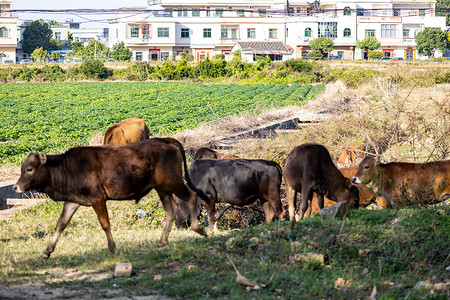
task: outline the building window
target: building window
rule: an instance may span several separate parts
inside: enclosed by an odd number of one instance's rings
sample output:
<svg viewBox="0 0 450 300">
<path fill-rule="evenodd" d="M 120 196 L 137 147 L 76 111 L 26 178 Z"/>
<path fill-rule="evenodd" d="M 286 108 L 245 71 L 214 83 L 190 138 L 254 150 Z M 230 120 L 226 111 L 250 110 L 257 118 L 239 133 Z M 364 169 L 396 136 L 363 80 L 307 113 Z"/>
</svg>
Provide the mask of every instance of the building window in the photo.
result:
<svg viewBox="0 0 450 300">
<path fill-rule="evenodd" d="M 371 29 L 366 29 L 365 32 L 365 37 L 370 37 L 368 36 L 372 37 L 375 37 L 375 30 Z"/>
<path fill-rule="evenodd" d="M 319 22 L 318 25 L 318 37 L 337 38 L 337 22 Z"/>
<path fill-rule="evenodd" d="M 181 28 L 181 38 L 188 38 L 190 37 L 189 32 L 189 28 Z"/>
<path fill-rule="evenodd" d="M 344 32 L 344 37 L 351 37 L 351 29 L 349 28 L 345 28 L 343 34 Z"/>
<path fill-rule="evenodd" d="M 211 38 L 211 28 L 204 28 L 203 31 L 203 37 L 206 38 Z"/>
<path fill-rule="evenodd" d="M 143 59 L 143 52 L 136 52 L 135 59 L 137 61 L 142 61 Z"/>
<path fill-rule="evenodd" d="M 424 17 L 425 15 L 425 9 L 419 9 L 419 16 L 420 16 Z"/>
<path fill-rule="evenodd" d="M 237 39 L 237 29 L 231 29 L 231 38 L 233 39 Z"/>
<path fill-rule="evenodd" d="M 394 24 L 381 24 L 381 37 L 384 38 L 396 38 L 396 25 Z"/>
<path fill-rule="evenodd" d="M 337 51 L 337 56 L 343 57 L 344 55 L 344 51 Z"/>
<path fill-rule="evenodd" d="M 147 26 L 143 26 L 142 28 L 142 32 L 143 38 L 148 38 L 149 36 L 149 27 Z"/>
<path fill-rule="evenodd" d="M 169 28 L 165 27 L 162 27 L 158 28 L 158 37 L 169 37 Z"/>
<path fill-rule="evenodd" d="M 237 10 L 237 16 L 242 17 L 246 16 L 245 15 L 245 11 L 243 10 Z"/>
<path fill-rule="evenodd" d="M 169 52 L 161 52 L 161 60 L 164 61 L 168 60 L 169 58 Z"/>
<path fill-rule="evenodd" d="M 312 14 L 312 9 L 309 7 L 307 7 L 306 12 L 307 17 L 308 16 L 312 16 L 313 12 Z"/>
<path fill-rule="evenodd" d="M 178 17 L 187 17 L 187 10 L 185 9 L 182 9 L 178 10 Z"/>
<path fill-rule="evenodd" d="M 223 15 L 223 9 L 217 9 L 216 8 L 215 13 L 217 17 L 222 17 Z"/>
<path fill-rule="evenodd" d="M 258 12 L 260 17 L 265 17 L 266 15 L 266 9 L 259 9 Z"/>
<path fill-rule="evenodd" d="M 173 10 L 171 8 L 167 8 L 165 9 L 164 10 L 164 17 L 172 17 L 173 15 Z"/>
<path fill-rule="evenodd" d="M 277 38 L 277 29 L 269 29 L 269 38 Z"/>
<path fill-rule="evenodd" d="M 400 9 L 394 9 L 393 11 L 393 15 L 396 16 L 400 16 Z"/>
<path fill-rule="evenodd" d="M 200 10 L 192 10 L 192 17 L 199 17 L 200 15 Z"/>
<path fill-rule="evenodd" d="M 6 38 L 7 36 L 8 38 L 8 32 L 7 28 L 3 27 L 1 28 L 0 29 L 0 37 Z"/>
<path fill-rule="evenodd" d="M 223 39 L 227 39 L 228 37 L 228 29 L 221 29 L 221 38 Z"/>
<path fill-rule="evenodd" d="M 408 29 L 403 29 L 403 37 L 409 37 L 410 35 L 409 36 L 410 30 Z"/>
<path fill-rule="evenodd" d="M 343 13 L 344 16 L 349 16 L 351 15 L 351 11 L 350 6 L 349 8 L 348 6 L 344 8 Z"/>
<path fill-rule="evenodd" d="M 130 30 L 130 36 L 133 37 L 139 37 L 139 28 L 137 27 L 131 27 Z"/>
<path fill-rule="evenodd" d="M 248 28 L 247 31 L 247 38 L 256 38 L 256 32 L 255 28 Z"/>
<path fill-rule="evenodd" d="M 210 11 L 211 13 L 210 9 L 206 9 L 206 16 L 209 17 L 210 17 Z"/>
<path fill-rule="evenodd" d="M 365 10 L 361 8 L 357 8 L 357 16 L 364 16 L 365 14 Z"/>
<path fill-rule="evenodd" d="M 60 42 L 61 38 L 61 32 L 55 32 L 55 39 L 59 40 Z"/>
</svg>

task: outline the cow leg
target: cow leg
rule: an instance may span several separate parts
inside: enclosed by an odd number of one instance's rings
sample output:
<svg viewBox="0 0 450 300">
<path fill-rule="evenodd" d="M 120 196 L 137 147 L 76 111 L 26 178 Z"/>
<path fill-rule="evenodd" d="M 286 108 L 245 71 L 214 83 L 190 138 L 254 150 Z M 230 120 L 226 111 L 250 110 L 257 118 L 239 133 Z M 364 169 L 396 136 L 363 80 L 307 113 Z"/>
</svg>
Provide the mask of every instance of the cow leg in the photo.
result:
<svg viewBox="0 0 450 300">
<path fill-rule="evenodd" d="M 317 193 L 318 205 L 320 210 L 324 208 L 324 194 L 320 193 Z"/>
<path fill-rule="evenodd" d="M 312 190 L 310 190 L 310 188 L 303 185 L 302 187 L 302 191 L 301 210 L 301 214 L 300 219 L 302 220 L 304 217 L 306 210 L 307 212 L 309 202 L 311 201 L 313 194 Z"/>
<path fill-rule="evenodd" d="M 99 201 L 95 201 L 92 206 L 97 215 L 100 224 L 106 235 L 108 243 L 108 249 L 110 253 L 114 253 L 116 248 L 116 246 L 111 234 L 109 218 L 106 205 L 106 201 L 105 200 L 101 200 Z"/>
<path fill-rule="evenodd" d="M 272 222 L 275 214 L 274 215 L 274 210 L 272 208 L 271 204 L 269 202 L 265 201 L 264 201 L 262 206 L 265 214 L 266 222 Z"/>
<path fill-rule="evenodd" d="M 63 209 L 57 223 L 55 233 L 50 243 L 45 251 L 41 254 L 41 258 L 45 258 L 46 259 L 50 257 L 50 255 L 54 250 L 56 244 L 61 234 L 65 228 L 80 205 L 76 203 L 66 201 L 64 205 Z"/>
<path fill-rule="evenodd" d="M 292 223 L 295 219 L 296 203 L 296 195 L 297 193 L 293 188 L 286 184 L 285 188 L 286 190 L 288 205 L 289 215 L 289 219 Z"/>
<path fill-rule="evenodd" d="M 159 245 L 163 245 L 167 243 L 168 241 L 168 237 L 171 230 L 172 225 L 175 218 L 176 208 L 176 204 L 174 200 L 173 199 L 172 194 L 161 190 L 157 190 L 158 193 L 164 208 L 166 216 L 165 225 L 162 235 L 159 242 Z"/>
<path fill-rule="evenodd" d="M 211 204 L 207 205 L 207 210 L 209 225 L 209 230 L 214 231 L 218 231 L 217 222 L 214 217 L 215 215 L 215 202 L 213 198 L 212 200 L 210 196 L 210 203 Z"/>
</svg>

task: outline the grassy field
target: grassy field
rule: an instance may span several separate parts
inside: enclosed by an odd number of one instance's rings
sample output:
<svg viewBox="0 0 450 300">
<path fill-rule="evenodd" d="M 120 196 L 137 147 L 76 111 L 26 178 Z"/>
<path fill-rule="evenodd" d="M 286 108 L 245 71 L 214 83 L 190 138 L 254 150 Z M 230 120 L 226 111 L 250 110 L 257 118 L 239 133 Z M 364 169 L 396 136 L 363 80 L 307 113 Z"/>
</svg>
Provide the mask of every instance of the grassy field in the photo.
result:
<svg viewBox="0 0 450 300">
<path fill-rule="evenodd" d="M 379 211 L 363 209 L 352 211 L 345 220 L 316 217 L 299 222 L 292 228 L 290 223 L 283 221 L 246 228 L 225 218 L 220 231 L 204 238 L 188 230 L 172 230 L 167 247 L 156 246 L 161 234 L 164 214 L 156 194 L 152 193 L 136 205 L 133 201 L 109 201 L 108 206 L 113 236 L 118 247 L 117 254 L 108 254 L 106 239 L 92 208 L 80 208 L 61 237 L 50 259 L 42 261 L 39 256 L 50 242 L 62 205 L 51 201 L 17 213 L 10 220 L 0 221 L 0 298 L 88 299 L 148 296 L 194 299 L 275 299 L 450 299 L 450 281 L 448 268 L 450 264 L 450 210 L 449 206 L 424 208 L 414 202 L 412 207 Z M 273 139 L 245 143 L 233 152 L 241 157 L 277 160 L 281 165 L 293 146 L 306 142 L 316 142 L 326 145 L 335 159 L 343 147 L 351 144 L 362 145 L 370 153 L 377 149 L 387 159 L 417 162 L 449 158 L 449 88 L 398 89 L 391 81 L 379 81 L 354 93 L 338 85 L 329 91 L 330 84 L 317 100 L 318 110 L 339 111 L 339 115 L 294 133 L 281 135 Z M 116 91 L 104 90 L 92 105 L 114 103 L 116 94 L 127 95 L 138 100 L 144 90 L 134 90 L 125 83 L 100 83 L 123 88 Z M 132 262 L 135 273 L 131 278 L 114 278 L 114 266 L 121 262 Z M 268 286 L 255 290 L 236 282 L 236 273 L 232 263 L 244 277 Z M 91 87 L 98 83 L 82 83 L 76 99 L 85 99 L 80 103 L 90 103 Z M 49 110 L 44 108 L 35 113 L 40 121 L 26 125 L 38 128 L 46 121 L 45 113 L 56 110 L 56 106 Z M 168 91 L 174 90 L 173 99 L 177 99 L 186 86 L 175 89 L 178 83 L 170 83 Z M 24 89 L 15 104 L 33 95 Z M 148 213 L 146 218 L 136 218 L 135 213 L 140 208 Z M 47 93 L 40 93 L 41 97 L 49 100 L 56 89 L 49 89 Z M 85 118 L 75 118 L 85 125 L 91 114 L 85 113 Z M 9 95 L 15 94 L 14 85 L 7 85 Z M 216 118 L 209 107 L 204 112 L 211 118 Z M 109 124 L 103 120 L 96 128 L 106 128 Z M 73 125 L 84 130 L 86 126 L 72 121 Z M 150 113 L 144 119 L 148 122 L 154 121 Z M 12 105 L 2 107 L 3 116 Z M 77 105 L 68 110 L 75 116 Z M 127 102 L 120 107 L 129 113 Z M 211 85 L 200 84 L 205 92 Z M 150 82 L 143 82 L 141 87 L 152 86 Z M 220 90 L 230 86 L 213 85 Z M 112 117 L 102 110 L 105 119 Z M 114 111 L 124 113 L 117 105 Z M 247 113 L 242 107 L 238 113 Z M 191 136 L 196 137 L 198 132 L 193 131 Z M 77 135 L 77 129 L 70 133 Z"/>
<path fill-rule="evenodd" d="M 183 82 L 82 82 L 80 83 L 35 83 L 2 85 L 0 92 L 0 163 L 21 163 L 27 153 L 45 151 L 49 153 L 58 153 L 70 147 L 88 144 L 93 135 L 104 132 L 106 128 L 130 117 L 138 116 L 146 121 L 152 136 L 168 135 L 186 129 L 195 127 L 200 124 L 230 115 L 255 114 L 264 109 L 279 108 L 290 105 L 300 105 L 306 101 L 313 98 L 323 89 L 323 85 L 262 85 L 210 84 Z"/>
<path fill-rule="evenodd" d="M 80 208 L 61 238 L 50 260 L 43 260 L 38 257 L 50 241 L 62 204 L 50 202 L 16 214 L 10 222 L 0 222 L 0 296 L 13 296 L 20 292 L 24 298 L 31 297 L 31 293 L 52 298 L 58 289 L 62 290 L 60 297 L 92 299 L 100 297 L 157 295 L 193 299 L 215 298 L 236 299 L 243 298 L 274 299 L 364 299 L 372 295 L 372 299 L 447 299 L 450 291 L 443 288 L 448 272 L 450 208 L 410 209 L 376 211 L 366 210 L 352 211 L 345 220 L 316 217 L 297 222 L 292 229 L 289 222 L 283 221 L 236 230 L 224 230 L 204 238 L 188 230 L 172 230 L 168 246 L 160 247 L 156 245 L 161 233 L 160 216 L 151 213 L 154 209 L 150 196 L 137 205 L 131 202 L 109 202 L 113 237 L 118 247 L 117 254 L 107 253 L 106 238 L 91 208 Z M 266 283 L 273 279 L 269 286 L 254 290 L 236 282 L 236 273 L 230 259 L 243 276 L 258 283 Z M 115 263 L 131 262 L 135 274 L 129 278 L 117 278 L 113 276 Z M 137 218 L 134 213 L 139 207 L 150 213 L 146 218 Z M 18 288 L 31 283 L 31 289 Z"/>
</svg>

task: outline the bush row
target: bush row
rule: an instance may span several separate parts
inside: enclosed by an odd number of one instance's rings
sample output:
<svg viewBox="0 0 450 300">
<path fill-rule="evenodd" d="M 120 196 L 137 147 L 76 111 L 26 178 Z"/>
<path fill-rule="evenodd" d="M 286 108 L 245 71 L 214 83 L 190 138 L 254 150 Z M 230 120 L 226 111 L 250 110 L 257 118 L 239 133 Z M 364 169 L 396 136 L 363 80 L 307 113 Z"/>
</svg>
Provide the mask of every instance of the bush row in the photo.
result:
<svg viewBox="0 0 450 300">
<path fill-rule="evenodd" d="M 238 81 L 244 83 L 265 83 L 282 84 L 305 83 L 325 83 L 338 80 L 342 80 L 348 86 L 354 88 L 375 77 L 380 77 L 391 80 L 403 85 L 416 85 L 427 86 L 438 84 L 450 83 L 450 70 L 434 66 L 425 67 L 413 72 L 408 65 L 404 64 L 399 68 L 395 68 L 395 72 L 390 72 L 389 65 L 384 66 L 382 70 L 364 65 L 359 66 L 354 64 L 333 65 L 326 62 L 318 62 L 309 60 L 293 59 L 282 62 L 272 62 L 268 57 L 258 59 L 256 63 L 249 63 L 241 61 L 240 56 L 235 56 L 231 61 L 226 61 L 224 55 L 219 55 L 212 58 L 196 63 L 189 62 L 184 59 L 178 62 L 168 61 L 158 65 L 152 62 L 138 62 L 130 64 L 123 68 L 112 69 L 107 67 L 99 60 L 86 60 L 81 65 L 69 67 L 65 70 L 58 64 L 28 66 L 0 68 L 0 82 L 16 82 L 20 81 L 35 82 L 51 82 L 89 80 L 118 80 L 135 81 L 158 80 L 183 80 L 209 82 Z"/>
</svg>

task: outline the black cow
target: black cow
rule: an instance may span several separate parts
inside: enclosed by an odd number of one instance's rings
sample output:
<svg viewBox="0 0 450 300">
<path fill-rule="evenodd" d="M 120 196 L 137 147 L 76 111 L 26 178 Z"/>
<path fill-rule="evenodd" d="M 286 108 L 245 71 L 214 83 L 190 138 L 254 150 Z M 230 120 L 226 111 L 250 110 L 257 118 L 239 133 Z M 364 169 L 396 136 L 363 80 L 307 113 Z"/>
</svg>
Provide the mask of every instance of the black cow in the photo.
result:
<svg viewBox="0 0 450 300">
<path fill-rule="evenodd" d="M 344 177 L 334 164 L 328 151 L 324 146 L 317 144 L 304 144 L 294 148 L 289 154 L 285 164 L 284 173 L 290 220 L 293 221 L 296 207 L 296 196 L 297 192 L 301 192 L 302 196 L 301 209 L 301 215 L 300 219 L 303 219 L 304 215 L 308 208 L 308 203 L 312 200 L 313 192 L 317 193 L 319 207 L 321 210 L 324 206 L 324 196 L 333 201 L 338 202 L 347 201 L 349 207 L 359 208 L 359 193 L 357 187 L 352 185 L 350 179 Z"/>
<path fill-rule="evenodd" d="M 54 237 L 41 257 L 48 258 L 53 251 L 60 235 L 80 205 L 87 206 L 92 206 L 107 237 L 109 251 L 114 253 L 115 245 L 111 234 L 109 219 L 105 202 L 112 199 L 119 200 L 134 199 L 138 201 L 154 188 L 158 192 L 166 213 L 166 220 L 165 227 L 160 240 L 160 244 L 167 243 L 169 233 L 175 216 L 176 205 L 172 198 L 172 193 L 188 203 L 193 230 L 202 235 L 206 235 L 197 219 L 198 215 L 196 204 L 197 193 L 205 202 L 210 200 L 193 186 L 187 171 L 185 153 L 180 142 L 171 138 L 154 138 L 135 143 L 118 146 L 92 147 L 75 147 L 60 155 L 29 154 L 22 166 L 20 178 L 14 186 L 14 190 L 19 193 L 30 190 L 34 190 L 48 194 L 53 200 L 65 202 L 62 212 L 57 224 Z M 183 180 L 183 165 L 185 169 L 186 186 Z"/>
<path fill-rule="evenodd" d="M 201 159 L 193 162 L 189 169 L 189 175 L 194 185 L 205 194 L 209 199 L 209 203 L 204 203 L 207 209 L 210 229 L 213 229 L 213 221 L 215 210 L 215 203 L 222 202 L 240 206 L 250 205 L 260 198 L 268 223 L 274 219 L 274 210 L 280 218 L 284 218 L 286 213 L 281 204 L 280 195 L 280 188 L 282 177 L 282 171 L 279 165 L 275 162 L 264 160 L 235 159 L 231 160 L 213 160 Z M 181 205 L 179 214 L 184 215 L 187 213 Z"/>
</svg>

